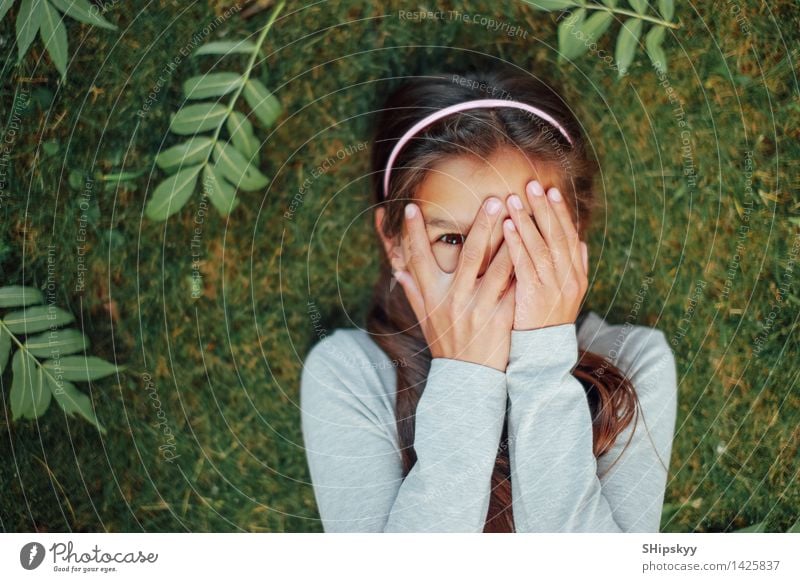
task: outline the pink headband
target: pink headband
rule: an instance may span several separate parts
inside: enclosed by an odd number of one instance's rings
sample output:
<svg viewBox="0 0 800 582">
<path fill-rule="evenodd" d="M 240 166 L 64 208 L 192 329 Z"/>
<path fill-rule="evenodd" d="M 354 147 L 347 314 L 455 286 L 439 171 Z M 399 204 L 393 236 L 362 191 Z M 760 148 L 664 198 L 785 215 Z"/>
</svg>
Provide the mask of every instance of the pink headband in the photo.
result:
<svg viewBox="0 0 800 582">
<path fill-rule="evenodd" d="M 500 99 L 480 99 L 459 103 L 437 111 L 422 119 L 409 129 L 400 139 L 394 147 L 387 162 L 384 179 L 384 198 L 388 196 L 390 173 L 393 165 L 400 151 L 417 132 L 438 120 L 450 114 L 469 109 L 489 107 L 512 107 L 525 110 L 547 121 L 559 130 L 571 145 L 574 145 L 572 140 L 563 127 L 551 116 L 540 109 L 519 101 Z"/>
</svg>

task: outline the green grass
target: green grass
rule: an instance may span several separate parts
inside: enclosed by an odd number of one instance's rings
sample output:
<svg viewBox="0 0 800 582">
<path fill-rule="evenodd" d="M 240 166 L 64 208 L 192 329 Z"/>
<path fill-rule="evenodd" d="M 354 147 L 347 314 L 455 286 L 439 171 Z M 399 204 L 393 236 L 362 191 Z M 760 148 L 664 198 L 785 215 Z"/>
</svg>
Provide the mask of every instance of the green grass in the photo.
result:
<svg viewBox="0 0 800 582">
<path fill-rule="evenodd" d="M 557 68 L 555 15 L 533 11 L 522 3 L 463 2 L 449 7 L 518 24 L 529 32 L 523 40 L 457 20 L 413 22 L 396 17 L 402 3 L 333 3 L 284 12 L 265 43 L 271 55 L 255 74 L 277 93 L 287 112 L 265 142 L 260 169 L 275 180 L 265 193 L 240 193 L 242 202 L 227 222 L 210 209 L 202 228 L 203 298 L 191 299 L 191 243 L 199 195 L 165 224 L 141 219 L 148 193 L 165 175 L 153 167 L 153 154 L 175 141 L 167 132 L 169 114 L 181 104 L 181 81 L 206 69 L 211 61 L 186 58 L 142 120 L 135 116 L 170 57 L 225 6 L 223 2 L 183 4 L 157 2 L 169 17 L 114 8 L 106 17 L 120 26 L 119 34 L 69 23 L 70 63 L 68 84 L 61 87 L 38 38 L 22 67 L 3 66 L 2 119 L 10 118 L 14 89 L 27 86 L 33 97 L 11 151 L 10 184 L 0 214 L 0 276 L 3 284 L 45 285 L 48 243 L 57 245 L 58 302 L 81 319 L 95 355 L 129 366 L 120 383 L 98 380 L 91 389 L 100 420 L 110 431 L 104 440 L 85 422 L 67 419 L 55 405 L 40 420 L 9 423 L 10 373 L 3 375 L 4 412 L 0 445 L 0 530 L 14 531 L 321 531 L 302 446 L 298 397 L 302 359 L 317 338 L 306 308 L 310 299 L 319 307 L 325 329 L 361 324 L 378 263 L 368 208 L 367 150 L 349 156 L 314 181 L 291 221 L 283 216 L 309 172 L 338 150 L 368 140 L 372 114 L 399 76 L 470 64 L 488 66 L 498 57 L 563 83 L 602 160 L 605 210 L 598 214 L 590 243 L 593 274 L 587 304 L 613 322 L 627 317 L 645 274 L 655 277 L 638 314 L 638 324 L 656 326 L 674 339 L 680 379 L 679 412 L 664 519 L 665 531 L 728 531 L 765 521 L 764 531 L 784 531 L 797 520 L 800 425 L 797 361 L 798 266 L 789 276 L 781 308 L 759 354 L 753 349 L 787 270 L 788 255 L 800 231 L 798 53 L 800 5 L 787 1 L 742 3 L 751 35 L 742 34 L 733 14 L 707 4 L 677 9 L 683 27 L 666 42 L 670 85 L 680 96 L 692 133 L 697 183 L 691 190 L 682 175 L 680 132 L 664 87 L 641 53 L 623 82 L 589 54 L 562 69 Z M 145 169 L 145 175 L 120 187 L 95 182 L 90 201 L 86 291 L 75 292 L 81 185 L 67 180 L 73 170 L 90 174 Z M 158 448 L 164 443 L 143 374 L 151 374 L 179 456 L 165 463 Z M 247 21 L 235 15 L 210 36 L 214 39 L 252 34 L 268 19 L 268 10 Z M 752 207 L 740 261 L 726 284 L 742 220 L 735 207 Z M 684 336 L 678 330 L 698 281 L 705 281 Z M 753 194 L 744 193 L 745 150 L 753 150 Z M 616 24 L 599 45 L 613 52 Z M 0 22 L 0 36 L 13 39 L 13 23 Z"/>
</svg>

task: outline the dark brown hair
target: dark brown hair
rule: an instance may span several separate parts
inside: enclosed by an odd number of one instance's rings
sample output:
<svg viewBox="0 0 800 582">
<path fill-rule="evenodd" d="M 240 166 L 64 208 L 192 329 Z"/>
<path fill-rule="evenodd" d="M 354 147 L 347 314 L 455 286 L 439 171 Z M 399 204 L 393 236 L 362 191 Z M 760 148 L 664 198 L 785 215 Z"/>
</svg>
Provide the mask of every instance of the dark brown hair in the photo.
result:
<svg viewBox="0 0 800 582">
<path fill-rule="evenodd" d="M 404 205 L 412 200 L 428 169 L 451 156 L 470 154 L 486 159 L 503 146 L 517 148 L 538 164 L 559 164 L 562 182 L 559 186 L 570 208 L 580 237 L 584 240 L 594 205 L 593 182 L 599 164 L 587 155 L 586 141 L 579 122 L 555 89 L 532 76 L 512 71 L 500 71 L 479 75 L 431 75 L 408 80 L 389 96 L 378 117 L 371 154 L 373 200 L 386 210 L 381 226 L 386 237 L 398 237 L 401 232 Z M 391 266 L 383 251 L 380 272 L 367 317 L 367 331 L 390 359 L 406 363 L 397 367 L 396 426 L 405 477 L 416 462 L 414 447 L 415 413 L 431 365 L 431 355 L 415 315 L 400 285 L 390 286 Z M 599 355 L 579 349 L 579 360 L 572 373 L 585 389 L 593 421 L 593 452 L 597 458 L 607 452 L 638 410 L 636 395 L 631 383 L 612 363 Z M 463 101 L 484 98 L 516 99 L 545 110 L 562 124 L 574 142 L 573 146 L 551 125 L 522 110 L 511 108 L 476 109 L 445 117 L 424 129 L 402 149 L 392 168 L 389 199 L 383 200 L 384 170 L 392 148 L 406 130 L 423 117 L 437 110 Z M 491 494 L 484 532 L 514 532 L 507 427 L 506 419 L 491 480 Z"/>
</svg>

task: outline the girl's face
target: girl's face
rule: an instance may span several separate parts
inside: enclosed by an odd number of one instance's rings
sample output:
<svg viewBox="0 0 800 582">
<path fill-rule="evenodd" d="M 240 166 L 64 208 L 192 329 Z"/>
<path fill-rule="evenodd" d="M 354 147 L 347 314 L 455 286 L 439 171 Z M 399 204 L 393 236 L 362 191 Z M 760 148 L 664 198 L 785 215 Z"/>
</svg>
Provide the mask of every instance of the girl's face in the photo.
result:
<svg viewBox="0 0 800 582">
<path fill-rule="evenodd" d="M 558 164 L 536 165 L 519 151 L 511 148 L 503 148 L 486 160 L 466 156 L 449 158 L 429 171 L 417 191 L 417 202 L 425 220 L 433 254 L 442 270 L 451 273 L 456 269 L 463 242 L 485 200 L 492 195 L 499 198 L 504 204 L 487 248 L 479 274 L 483 273 L 503 242 L 502 225 L 503 219 L 509 215 L 505 200 L 512 192 L 519 196 L 527 212 L 532 216 L 532 210 L 525 191 L 526 185 L 532 180 L 538 180 L 546 191 L 552 187 L 562 188 Z"/>
</svg>

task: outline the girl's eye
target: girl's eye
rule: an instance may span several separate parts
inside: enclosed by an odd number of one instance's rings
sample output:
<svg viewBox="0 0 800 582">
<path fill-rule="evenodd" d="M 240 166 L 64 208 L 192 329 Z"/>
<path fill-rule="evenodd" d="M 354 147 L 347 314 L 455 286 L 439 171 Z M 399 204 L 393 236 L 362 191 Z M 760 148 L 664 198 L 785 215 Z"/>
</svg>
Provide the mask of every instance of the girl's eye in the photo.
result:
<svg viewBox="0 0 800 582">
<path fill-rule="evenodd" d="M 466 237 L 464 235 L 457 233 L 450 233 L 442 235 L 436 242 L 442 242 L 447 245 L 452 245 L 463 244 Z"/>
</svg>

